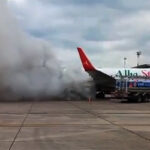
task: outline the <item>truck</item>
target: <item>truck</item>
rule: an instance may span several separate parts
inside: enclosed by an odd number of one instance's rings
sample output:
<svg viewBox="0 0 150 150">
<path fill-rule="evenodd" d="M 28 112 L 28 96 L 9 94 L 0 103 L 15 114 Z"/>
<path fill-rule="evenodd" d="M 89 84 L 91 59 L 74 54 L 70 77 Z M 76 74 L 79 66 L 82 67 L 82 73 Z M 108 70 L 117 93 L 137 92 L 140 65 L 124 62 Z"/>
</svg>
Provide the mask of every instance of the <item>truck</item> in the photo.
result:
<svg viewBox="0 0 150 150">
<path fill-rule="evenodd" d="M 128 101 L 145 102 L 149 102 L 150 96 L 150 79 L 148 79 L 144 78 L 146 79 L 141 78 L 143 79 L 131 78 L 124 78 L 116 80 L 116 87 L 114 91 L 113 93 L 112 91 L 112 96 L 116 98 L 127 99 Z"/>
</svg>

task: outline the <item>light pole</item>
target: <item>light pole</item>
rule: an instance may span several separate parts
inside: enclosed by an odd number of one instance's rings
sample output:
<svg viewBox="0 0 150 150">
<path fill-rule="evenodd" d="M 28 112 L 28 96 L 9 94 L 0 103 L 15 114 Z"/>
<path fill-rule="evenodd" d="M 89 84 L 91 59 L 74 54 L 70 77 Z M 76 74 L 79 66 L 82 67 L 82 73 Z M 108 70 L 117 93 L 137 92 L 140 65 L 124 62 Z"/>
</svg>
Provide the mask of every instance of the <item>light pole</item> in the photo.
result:
<svg viewBox="0 0 150 150">
<path fill-rule="evenodd" d="M 139 66 L 139 61 L 140 55 L 143 53 L 141 51 L 137 51 L 136 55 L 137 53 L 137 66 Z"/>
<path fill-rule="evenodd" d="M 126 68 L 126 62 L 127 58 L 125 56 L 124 58 L 124 68 Z"/>
</svg>

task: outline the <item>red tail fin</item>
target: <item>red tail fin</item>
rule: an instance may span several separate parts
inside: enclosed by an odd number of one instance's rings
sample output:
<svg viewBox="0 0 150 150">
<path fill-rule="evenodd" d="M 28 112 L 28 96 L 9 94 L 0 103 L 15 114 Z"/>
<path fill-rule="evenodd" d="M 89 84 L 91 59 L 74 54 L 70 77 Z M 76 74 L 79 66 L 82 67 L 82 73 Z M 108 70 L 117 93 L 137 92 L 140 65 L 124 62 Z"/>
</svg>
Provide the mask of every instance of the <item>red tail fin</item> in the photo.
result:
<svg viewBox="0 0 150 150">
<path fill-rule="evenodd" d="M 91 71 L 95 70 L 95 68 L 90 61 L 82 49 L 83 48 L 78 48 L 80 47 L 77 48 L 80 56 L 80 58 L 82 62 L 83 68 L 84 66 L 85 71 Z"/>
</svg>

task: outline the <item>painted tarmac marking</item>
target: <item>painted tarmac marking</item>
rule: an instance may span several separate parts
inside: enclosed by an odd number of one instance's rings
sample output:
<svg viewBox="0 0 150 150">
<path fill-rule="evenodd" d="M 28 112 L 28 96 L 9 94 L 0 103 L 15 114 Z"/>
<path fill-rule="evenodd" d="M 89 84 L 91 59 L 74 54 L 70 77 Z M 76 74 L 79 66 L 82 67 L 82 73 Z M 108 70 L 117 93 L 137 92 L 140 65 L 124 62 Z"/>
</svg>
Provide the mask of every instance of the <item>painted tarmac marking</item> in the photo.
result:
<svg viewBox="0 0 150 150">
<path fill-rule="evenodd" d="M 98 118 L 102 119 L 106 121 L 112 125 L 116 126 L 124 130 L 137 136 L 145 140 L 150 142 L 150 139 L 139 134 L 133 131 L 126 128 L 121 124 L 117 124 L 112 121 L 111 121 L 107 119 L 102 116 L 101 117 L 99 112 L 98 114 L 90 110 L 90 111 L 75 104 L 71 102 L 68 102 L 77 108 L 86 112 Z"/>
<path fill-rule="evenodd" d="M 26 120 L 28 116 L 32 109 L 34 102 L 33 102 L 30 107 L 27 114 L 26 115 L 23 120 L 19 129 L 14 138 L 14 139 L 11 144 L 9 148 L 9 150 L 11 150 L 11 149 L 13 146 L 22 128 L 24 123 L 25 123 Z"/>
</svg>

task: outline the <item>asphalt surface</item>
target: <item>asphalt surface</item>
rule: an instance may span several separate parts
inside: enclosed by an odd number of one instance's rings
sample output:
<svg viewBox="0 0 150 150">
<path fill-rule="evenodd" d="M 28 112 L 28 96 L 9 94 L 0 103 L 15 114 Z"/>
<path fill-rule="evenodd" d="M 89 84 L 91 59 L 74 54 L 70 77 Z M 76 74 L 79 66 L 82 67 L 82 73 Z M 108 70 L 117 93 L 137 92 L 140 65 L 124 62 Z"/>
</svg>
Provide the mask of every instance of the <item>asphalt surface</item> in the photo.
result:
<svg viewBox="0 0 150 150">
<path fill-rule="evenodd" d="M 150 103 L 121 103 L 115 100 L 95 101 L 90 102 L 83 100 L 85 101 L 44 101 L 10 102 L 0 102 L 0 150 L 132 150 L 134 149 L 139 150 L 150 150 Z"/>
</svg>

